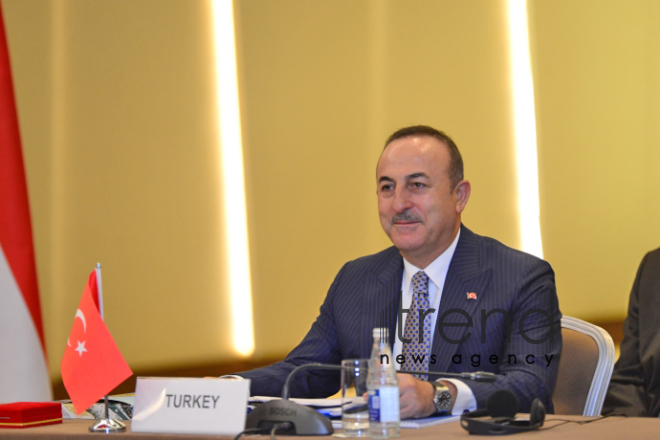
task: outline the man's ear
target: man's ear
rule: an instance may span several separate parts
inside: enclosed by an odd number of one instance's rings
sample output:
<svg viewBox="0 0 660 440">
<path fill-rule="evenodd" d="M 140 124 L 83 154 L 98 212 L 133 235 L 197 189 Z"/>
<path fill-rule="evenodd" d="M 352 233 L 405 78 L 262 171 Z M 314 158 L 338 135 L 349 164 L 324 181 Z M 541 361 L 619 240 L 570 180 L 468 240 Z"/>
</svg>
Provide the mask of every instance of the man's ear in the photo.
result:
<svg viewBox="0 0 660 440">
<path fill-rule="evenodd" d="M 456 193 L 456 211 L 459 215 L 464 210 L 467 204 L 471 191 L 471 186 L 470 182 L 466 180 L 461 180 L 456 186 L 454 190 Z"/>
</svg>

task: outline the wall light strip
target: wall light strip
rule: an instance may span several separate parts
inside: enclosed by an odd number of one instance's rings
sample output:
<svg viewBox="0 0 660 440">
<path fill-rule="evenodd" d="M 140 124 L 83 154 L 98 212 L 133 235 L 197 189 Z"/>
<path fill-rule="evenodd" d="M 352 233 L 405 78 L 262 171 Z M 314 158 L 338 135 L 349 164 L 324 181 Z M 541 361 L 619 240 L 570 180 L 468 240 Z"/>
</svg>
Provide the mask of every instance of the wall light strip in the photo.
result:
<svg viewBox="0 0 660 440">
<path fill-rule="evenodd" d="M 244 356 L 252 354 L 255 347 L 253 321 L 249 247 L 247 225 L 244 169 L 241 134 L 240 109 L 239 104 L 233 7 L 232 0 L 212 0 L 213 27 L 215 52 L 215 64 L 217 79 L 218 126 L 220 141 L 221 174 L 223 191 L 226 228 L 226 242 L 230 299 L 231 307 L 232 342 L 235 352 Z"/>
<path fill-rule="evenodd" d="M 517 163 L 518 207 L 522 250 L 542 258 L 543 252 L 540 225 L 540 212 L 538 170 L 536 124 L 533 81 L 530 57 L 527 6 L 526 0 L 507 0 L 508 23 L 510 44 L 515 142 Z"/>
</svg>

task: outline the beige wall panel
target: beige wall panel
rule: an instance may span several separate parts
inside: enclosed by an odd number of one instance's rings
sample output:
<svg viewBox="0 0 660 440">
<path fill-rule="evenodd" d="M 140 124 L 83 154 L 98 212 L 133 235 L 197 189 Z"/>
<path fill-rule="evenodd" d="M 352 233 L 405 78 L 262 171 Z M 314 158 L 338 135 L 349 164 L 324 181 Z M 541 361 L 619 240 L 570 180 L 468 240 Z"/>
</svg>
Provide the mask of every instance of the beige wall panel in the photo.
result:
<svg viewBox="0 0 660 440">
<path fill-rule="evenodd" d="M 367 11 L 366 2 L 247 1 L 238 3 L 237 18 L 239 22 L 243 115 L 253 280 L 256 356 L 283 355 L 301 339 L 309 328 L 334 277 L 345 261 L 375 250 L 365 239 L 364 231 L 377 225 L 376 211 L 368 215 L 364 207 L 374 196 L 373 182 L 374 158 L 369 157 L 366 140 L 367 30 L 365 26 Z"/>
<path fill-rule="evenodd" d="M 660 19 L 660 3 L 653 1 L 568 1 L 534 2 L 530 20 L 533 29 L 539 148 L 542 227 L 546 257 L 555 268 L 562 312 L 586 319 L 620 318 L 625 316 L 628 298 L 637 266 L 646 252 L 660 245 L 660 181 L 657 177 L 660 166 L 660 35 L 657 24 Z"/>
</svg>

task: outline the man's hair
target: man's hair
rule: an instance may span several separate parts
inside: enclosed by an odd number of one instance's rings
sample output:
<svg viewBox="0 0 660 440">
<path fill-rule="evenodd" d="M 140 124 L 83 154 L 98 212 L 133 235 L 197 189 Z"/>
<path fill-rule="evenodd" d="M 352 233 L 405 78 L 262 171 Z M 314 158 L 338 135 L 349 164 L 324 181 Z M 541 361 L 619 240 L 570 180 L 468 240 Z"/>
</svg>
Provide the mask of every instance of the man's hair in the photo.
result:
<svg viewBox="0 0 660 440">
<path fill-rule="evenodd" d="M 448 148 L 450 159 L 448 172 L 450 180 L 450 190 L 453 191 L 457 184 L 463 179 L 464 173 L 463 161 L 460 152 L 452 139 L 445 133 L 429 126 L 421 125 L 417 125 L 400 129 L 390 135 L 385 144 L 383 151 L 389 144 L 395 140 L 407 137 L 416 136 L 427 136 L 432 137 L 440 141 Z"/>
</svg>

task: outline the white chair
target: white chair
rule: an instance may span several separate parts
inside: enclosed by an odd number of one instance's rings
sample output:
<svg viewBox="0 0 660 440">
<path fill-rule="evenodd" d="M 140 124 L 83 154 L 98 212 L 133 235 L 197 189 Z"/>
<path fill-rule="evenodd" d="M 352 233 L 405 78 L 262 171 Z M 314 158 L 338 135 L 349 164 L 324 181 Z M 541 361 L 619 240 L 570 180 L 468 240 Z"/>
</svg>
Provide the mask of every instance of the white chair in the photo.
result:
<svg viewBox="0 0 660 440">
<path fill-rule="evenodd" d="M 599 416 L 602 408 L 611 377 L 615 359 L 615 348 L 611 337 L 605 330 L 591 323 L 573 317 L 563 316 L 561 322 L 563 346 L 559 365 L 557 382 L 553 395 L 553 401 L 556 414 L 568 415 Z"/>
</svg>

